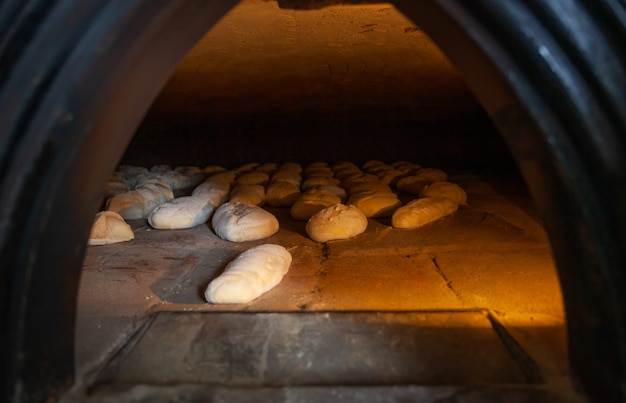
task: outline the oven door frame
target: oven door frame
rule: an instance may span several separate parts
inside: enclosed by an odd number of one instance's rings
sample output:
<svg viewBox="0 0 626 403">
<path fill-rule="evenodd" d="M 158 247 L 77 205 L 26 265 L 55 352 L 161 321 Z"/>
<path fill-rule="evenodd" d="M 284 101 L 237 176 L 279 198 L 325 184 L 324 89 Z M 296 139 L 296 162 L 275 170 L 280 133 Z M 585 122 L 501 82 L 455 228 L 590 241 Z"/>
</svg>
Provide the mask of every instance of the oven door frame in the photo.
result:
<svg viewBox="0 0 626 403">
<path fill-rule="evenodd" d="M 124 2 L 64 0 L 5 0 L 0 6 L 0 192 L 0 307 L 2 358 L 0 362 L 3 401 L 36 401 L 60 397 L 74 382 L 74 327 L 80 270 L 89 229 L 110 172 L 115 168 L 146 111 L 178 63 L 207 30 L 238 2 L 207 0 L 129 0 Z M 429 34 L 459 70 L 502 134 L 522 171 L 550 238 L 564 296 L 573 380 L 595 401 L 626 401 L 626 294 L 620 291 L 626 289 L 626 161 L 626 112 L 625 39 L 626 12 L 618 0 L 522 1 L 403 0 L 392 2 Z M 278 1 L 283 6 L 306 6 L 309 1 Z"/>
</svg>

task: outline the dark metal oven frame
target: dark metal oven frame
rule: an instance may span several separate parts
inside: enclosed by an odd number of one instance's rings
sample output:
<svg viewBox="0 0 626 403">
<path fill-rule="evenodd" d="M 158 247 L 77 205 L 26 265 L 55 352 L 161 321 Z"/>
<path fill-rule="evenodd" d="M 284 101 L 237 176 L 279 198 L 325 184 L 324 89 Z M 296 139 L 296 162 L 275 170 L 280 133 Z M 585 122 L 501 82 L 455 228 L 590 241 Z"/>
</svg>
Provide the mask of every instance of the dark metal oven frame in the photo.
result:
<svg viewBox="0 0 626 403">
<path fill-rule="evenodd" d="M 36 401 L 59 398 L 73 382 L 74 326 L 81 263 L 92 218 L 97 209 L 106 180 L 123 153 L 147 109 L 181 58 L 237 1 L 169 0 L 6 0 L 0 4 L 0 271 L 1 401 Z M 572 376 L 588 396 L 597 401 L 626 401 L 626 53 L 626 10 L 622 0 L 472 0 L 404 0 L 392 2 L 429 34 L 458 68 L 501 132 L 522 171 L 550 237 L 562 287 L 567 318 Z M 336 1 L 283 1 L 283 7 L 316 7 Z"/>
</svg>

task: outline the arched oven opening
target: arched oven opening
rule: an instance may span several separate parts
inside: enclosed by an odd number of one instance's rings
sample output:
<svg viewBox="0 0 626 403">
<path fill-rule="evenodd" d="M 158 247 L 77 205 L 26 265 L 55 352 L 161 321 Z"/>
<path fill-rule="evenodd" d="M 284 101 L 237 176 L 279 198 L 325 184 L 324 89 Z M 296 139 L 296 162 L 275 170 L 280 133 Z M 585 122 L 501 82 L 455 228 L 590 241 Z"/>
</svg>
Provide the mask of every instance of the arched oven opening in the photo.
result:
<svg viewBox="0 0 626 403">
<path fill-rule="evenodd" d="M 268 398 L 344 395 L 356 400 L 365 391 L 394 399 L 470 392 L 476 401 L 523 395 L 545 400 L 589 397 L 599 401 L 623 399 L 623 304 L 624 222 L 623 101 L 623 56 L 618 46 L 623 30 L 623 10 L 609 0 L 593 6 L 544 2 L 464 5 L 451 2 L 393 2 L 415 24 L 403 22 L 402 36 L 428 48 L 422 28 L 450 58 L 497 127 L 517 163 L 516 168 L 480 108 L 445 62 L 445 76 L 403 76 L 403 85 L 369 93 L 353 83 L 376 79 L 373 71 L 399 73 L 389 59 L 396 48 L 380 41 L 379 52 L 365 62 L 347 45 L 337 63 L 316 64 L 308 54 L 308 103 L 281 104 L 277 99 L 297 99 L 285 87 L 276 87 L 272 97 L 240 103 L 235 91 L 253 95 L 247 77 L 273 73 L 270 69 L 215 78 L 210 96 L 195 101 L 166 95 L 189 85 L 181 69 L 202 76 L 203 64 L 185 60 L 140 126 L 141 119 L 182 57 L 236 2 L 136 2 L 120 3 L 6 2 L 0 10 L 3 23 L 2 178 L 6 193 L 2 195 L 2 320 L 9 325 L 3 333 L 3 395 L 9 401 L 76 398 L 88 387 L 91 398 L 134 396 L 133 384 L 152 384 L 142 396 L 205 396 L 209 393 L 243 399 L 251 386 Z M 246 162 L 303 161 L 352 159 L 360 164 L 373 158 L 389 161 L 419 157 L 413 162 L 446 169 L 477 203 L 414 239 L 394 237 L 387 221 L 371 220 L 367 240 L 331 244 L 302 243 L 304 225 L 288 221 L 277 241 L 317 250 L 318 254 L 293 253 L 303 289 L 292 279 L 244 310 L 198 304 L 198 289 L 224 266 L 215 262 L 229 259 L 242 249 L 224 247 L 208 228 L 170 235 L 135 222 L 137 254 L 128 245 L 87 250 L 81 288 L 110 294 L 77 299 L 86 240 L 94 213 L 101 207 L 103 186 L 120 160 L 127 164 L 199 165 L 213 163 L 234 167 Z M 370 18 L 343 20 L 345 37 L 367 36 L 375 48 L 386 27 L 389 4 L 352 6 Z M 493 245 L 525 249 L 502 256 L 459 234 L 479 222 L 478 233 L 504 236 Z M 128 308 L 120 294 L 153 280 L 144 290 L 149 301 L 130 316 L 116 316 L 111 307 Z M 519 166 L 539 213 L 533 222 L 533 207 L 526 203 L 524 183 L 492 182 L 494 168 L 515 175 Z M 516 301 L 512 295 L 525 293 L 557 303 L 543 313 L 519 307 L 544 301 Z M 278 19 L 289 20 L 298 8 L 314 9 L 331 3 L 279 2 L 284 12 Z M 393 285 L 416 278 L 426 285 L 441 284 L 445 300 L 434 288 L 423 288 L 420 298 L 408 294 L 416 286 Z M 477 288 L 480 264 L 509 268 Z M 550 245 L 554 254 L 567 320 L 568 351 L 559 292 L 551 266 Z M 264 38 L 264 32 L 228 26 L 240 41 Z M 188 253 L 200 241 L 219 245 L 222 255 Z M 342 274 L 353 263 L 368 267 L 369 279 Z M 260 17 L 277 4 L 249 1 L 232 11 L 254 6 Z M 164 151 L 173 127 L 185 130 L 176 140 L 184 144 Z M 185 122 L 162 118 L 177 107 L 187 113 Z M 333 106 L 323 110 L 318 102 L 339 87 Z M 269 55 L 259 44 L 239 48 L 247 54 Z M 154 266 L 157 259 L 164 270 L 144 275 L 138 265 Z M 208 120 L 193 109 L 204 102 L 213 108 Z M 202 370 L 232 372 L 225 378 L 196 375 Z M 223 38 L 203 48 L 218 54 Z M 162 385 L 176 382 L 188 385 L 173 392 Z M 407 71 L 435 62 L 413 60 Z M 99 281 L 120 282 L 119 288 L 96 286 Z M 509 212 L 491 198 L 504 196 Z M 451 246 L 476 253 L 456 256 Z M 238 107 L 247 107 L 247 114 L 227 115 Z M 411 101 L 394 105 L 398 92 Z M 153 248 L 155 261 L 147 260 L 145 247 Z M 209 149 L 217 144 L 230 151 L 222 154 Z M 264 140 L 273 136 L 283 144 L 273 146 Z M 524 276 L 545 284 L 524 285 Z M 284 82 L 303 83 L 281 72 Z M 393 276 L 402 271 L 414 271 L 414 277 Z M 217 341 L 208 346 L 197 339 L 207 337 Z M 243 366 L 218 366 L 228 359 Z M 548 271 L 529 272 L 546 263 Z M 539 222 L 544 223 L 550 242 L 549 246 Z M 437 365 L 458 357 L 456 365 Z M 219 134 L 205 137 L 206 127 Z M 285 38 L 299 38 L 292 30 Z M 418 85 L 424 93 L 410 92 Z"/>
</svg>

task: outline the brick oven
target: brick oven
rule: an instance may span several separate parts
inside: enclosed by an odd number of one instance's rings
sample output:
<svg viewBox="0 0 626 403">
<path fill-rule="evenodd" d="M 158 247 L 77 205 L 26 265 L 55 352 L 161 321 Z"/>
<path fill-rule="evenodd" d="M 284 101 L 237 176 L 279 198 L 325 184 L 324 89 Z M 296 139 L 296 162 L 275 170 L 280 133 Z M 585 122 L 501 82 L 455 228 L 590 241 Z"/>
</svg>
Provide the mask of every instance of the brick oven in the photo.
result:
<svg viewBox="0 0 626 403">
<path fill-rule="evenodd" d="M 470 4 L 454 1 L 205 1 L 32 1 L 8 1 L 0 6 L 3 81 L 0 87 L 2 209 L 0 239 L 2 270 L 2 398 L 7 401 L 435 401 L 623 401 L 626 358 L 623 290 L 626 242 L 625 88 L 623 40 L 626 10 L 618 2 L 480 1 Z M 106 207 L 105 184 L 121 165 L 157 169 L 198 167 L 202 181 L 209 177 L 206 165 L 235 171 L 249 164 L 298 162 L 303 168 L 321 162 L 331 168 L 344 161 L 370 172 L 373 161 L 390 165 L 400 160 L 442 170 L 467 193 L 468 202 L 452 214 L 418 229 L 394 229 L 390 217 L 370 217 L 366 232 L 346 240 L 315 242 L 306 234 L 306 221 L 293 219 L 287 207 L 262 206 L 279 220 L 280 230 L 267 239 L 232 243 L 220 238 L 209 223 L 182 230 L 154 230 L 145 219 L 128 220 L 136 238 L 127 242 L 98 246 L 85 246 L 94 214 Z M 293 257 L 289 271 L 276 287 L 247 304 L 207 304 L 203 289 L 240 253 L 264 242 L 285 246 Z M 404 205 L 416 196 L 393 187 Z M 189 195 L 196 184 L 178 190 L 176 196 Z"/>
</svg>

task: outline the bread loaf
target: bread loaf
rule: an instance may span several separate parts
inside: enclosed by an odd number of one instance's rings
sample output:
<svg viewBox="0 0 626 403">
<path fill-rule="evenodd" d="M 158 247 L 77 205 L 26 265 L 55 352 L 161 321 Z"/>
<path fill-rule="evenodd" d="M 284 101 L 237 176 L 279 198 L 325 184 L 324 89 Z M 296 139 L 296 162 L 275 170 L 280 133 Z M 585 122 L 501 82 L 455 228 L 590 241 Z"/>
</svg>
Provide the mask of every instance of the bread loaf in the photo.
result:
<svg viewBox="0 0 626 403">
<path fill-rule="evenodd" d="M 212 202 L 205 198 L 197 196 L 187 196 L 174 199 L 173 201 L 160 205 L 153 210 L 148 217 L 148 221 L 151 226 L 156 229 L 178 229 L 191 228 L 203 223 L 207 222 L 214 210 Z"/>
<path fill-rule="evenodd" d="M 244 203 L 234 202 L 230 202 L 222 205 L 215 211 L 212 220 L 212 225 L 215 232 L 220 238 L 233 242 L 242 242 L 262 239 L 269 237 L 274 234 L 279 230 L 279 223 L 274 215 L 260 207 Z"/>
<path fill-rule="evenodd" d="M 205 291 L 205 297 L 208 302 L 216 304 L 242 304 L 250 302 L 278 285 L 288 271 L 292 261 L 292 256 L 283 246 L 272 244 L 264 244 L 250 249 L 242 253 L 229 263 L 222 274 L 210 282 Z"/>
<path fill-rule="evenodd" d="M 366 216 L 360 210 L 354 206 L 341 204 L 337 204 L 319 211 L 308 220 L 306 227 L 306 231 L 310 238 L 317 242 L 325 242 L 333 240 L 348 239 L 360 234 L 366 230 L 368 223 Z"/>
<path fill-rule="evenodd" d="M 406 229 L 417 228 L 440 219 L 455 212 L 459 206 L 453 201 L 446 197 L 436 197 L 434 198 L 429 197 L 425 198 L 416 199 L 397 209 L 392 217 L 392 226 L 395 228 L 402 228 Z"/>
<path fill-rule="evenodd" d="M 134 239 L 134 234 L 131 228 L 118 213 L 111 211 L 103 211 L 96 214 L 95 219 L 92 225 L 88 241 L 88 245 L 102 245 L 128 241 Z"/>
</svg>

